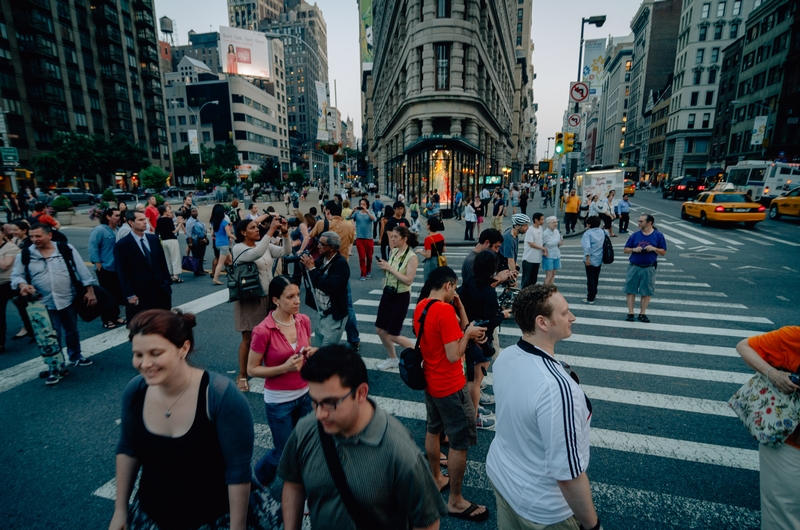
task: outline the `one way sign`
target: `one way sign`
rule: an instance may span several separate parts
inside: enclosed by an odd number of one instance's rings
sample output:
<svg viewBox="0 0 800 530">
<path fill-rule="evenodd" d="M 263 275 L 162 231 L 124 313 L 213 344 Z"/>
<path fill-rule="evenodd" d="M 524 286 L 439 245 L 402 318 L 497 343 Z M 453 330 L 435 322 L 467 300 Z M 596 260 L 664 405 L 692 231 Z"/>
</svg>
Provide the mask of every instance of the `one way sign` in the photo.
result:
<svg viewBox="0 0 800 530">
<path fill-rule="evenodd" d="M 580 82 L 572 82 L 570 85 L 570 100 L 577 103 L 581 103 L 587 99 L 589 95 L 589 88 L 586 83 Z"/>
</svg>

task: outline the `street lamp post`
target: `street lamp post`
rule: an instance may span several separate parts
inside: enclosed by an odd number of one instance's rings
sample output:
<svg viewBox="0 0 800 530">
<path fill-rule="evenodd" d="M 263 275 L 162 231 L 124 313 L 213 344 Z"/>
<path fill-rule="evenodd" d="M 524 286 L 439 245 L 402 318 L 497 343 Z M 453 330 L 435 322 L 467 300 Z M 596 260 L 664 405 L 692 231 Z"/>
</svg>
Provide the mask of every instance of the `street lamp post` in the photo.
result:
<svg viewBox="0 0 800 530">
<path fill-rule="evenodd" d="M 576 81 L 581 82 L 582 58 L 582 54 L 584 42 L 584 26 L 588 23 L 598 27 L 602 27 L 606 20 L 606 15 L 602 15 L 598 16 L 594 16 L 587 18 L 582 18 L 578 66 L 578 71 Z M 579 113 L 579 105 L 576 101 L 575 108 L 575 113 Z"/>
<path fill-rule="evenodd" d="M 547 147 L 545 155 L 545 158 L 548 158 L 549 154 L 549 145 L 550 141 L 554 139 L 554 137 L 547 137 Z"/>
<path fill-rule="evenodd" d="M 200 172 L 200 185 L 204 184 L 204 175 L 202 165 L 202 142 L 200 118 L 200 114 L 202 110 L 206 105 L 211 104 L 218 105 L 220 101 L 216 100 L 205 102 L 196 112 L 190 107 L 187 105 L 187 109 L 195 116 L 197 128 L 197 132 L 199 137 L 198 142 L 198 149 Z"/>
</svg>

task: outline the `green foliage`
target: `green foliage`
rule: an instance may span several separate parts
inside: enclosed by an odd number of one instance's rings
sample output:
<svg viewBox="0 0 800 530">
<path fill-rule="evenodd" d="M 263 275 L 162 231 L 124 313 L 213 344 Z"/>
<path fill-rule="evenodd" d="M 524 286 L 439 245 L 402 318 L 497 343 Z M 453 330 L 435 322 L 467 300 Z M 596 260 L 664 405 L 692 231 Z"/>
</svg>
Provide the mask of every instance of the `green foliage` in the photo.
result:
<svg viewBox="0 0 800 530">
<path fill-rule="evenodd" d="M 160 206 L 161 205 L 165 202 L 165 198 L 161 195 L 159 194 L 155 194 L 156 202 L 156 206 Z"/>
<path fill-rule="evenodd" d="M 296 169 L 289 172 L 287 180 L 287 183 L 296 183 L 297 186 L 302 186 L 305 180 L 305 175 L 303 171 L 299 169 Z"/>
<path fill-rule="evenodd" d="M 281 173 L 279 159 L 276 157 L 268 157 L 257 170 L 253 171 L 250 175 L 250 180 L 261 185 L 274 184 L 278 183 L 281 178 Z"/>
<path fill-rule="evenodd" d="M 65 177 L 63 160 L 55 153 L 51 152 L 36 156 L 32 161 L 36 172 L 37 178 L 44 180 L 44 181 L 58 184 L 63 182 Z"/>
<path fill-rule="evenodd" d="M 226 171 L 234 171 L 241 164 L 236 146 L 230 142 L 225 144 L 217 144 L 213 151 L 213 155 L 209 161 L 209 166 L 215 165 Z M 207 160 L 204 152 L 204 161 Z"/>
<path fill-rule="evenodd" d="M 110 189 L 106 189 L 102 194 L 102 200 L 108 202 L 112 202 L 116 201 L 116 197 L 112 190 Z"/>
<path fill-rule="evenodd" d="M 148 188 L 152 188 L 155 190 L 160 190 L 165 187 L 168 179 L 168 175 L 160 166 L 151 166 L 146 168 L 139 173 L 139 177 L 141 180 L 143 187 Z"/>
<path fill-rule="evenodd" d="M 237 176 L 233 171 L 228 171 L 218 166 L 215 165 L 208 168 L 205 173 L 205 176 L 209 183 L 215 186 L 220 185 L 232 186 L 236 184 Z"/>
<path fill-rule="evenodd" d="M 52 208 L 57 212 L 64 212 L 73 210 L 73 204 L 70 199 L 64 196 L 58 196 L 54 198 L 52 204 Z"/>
<path fill-rule="evenodd" d="M 181 177 L 186 177 L 191 176 L 199 178 L 200 170 L 198 155 L 190 154 L 189 146 L 187 144 L 184 148 L 173 153 L 174 171 L 175 175 Z M 204 158 L 206 154 L 210 152 L 202 145 Z"/>
</svg>

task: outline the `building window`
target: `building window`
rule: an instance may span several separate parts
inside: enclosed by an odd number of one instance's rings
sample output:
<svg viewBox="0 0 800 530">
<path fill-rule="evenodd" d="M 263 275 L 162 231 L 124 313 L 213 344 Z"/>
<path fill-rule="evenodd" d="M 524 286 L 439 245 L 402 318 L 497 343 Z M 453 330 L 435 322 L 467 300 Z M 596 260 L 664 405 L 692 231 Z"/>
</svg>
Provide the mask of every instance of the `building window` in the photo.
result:
<svg viewBox="0 0 800 530">
<path fill-rule="evenodd" d="M 718 3 L 717 16 L 718 17 L 724 17 L 725 15 L 726 7 L 726 3 L 727 2 L 723 1 Z"/>
<path fill-rule="evenodd" d="M 204 143 L 209 142 L 210 142 L 211 139 L 209 131 L 203 131 L 202 134 L 202 140 Z"/>
<path fill-rule="evenodd" d="M 172 143 L 177 143 L 177 134 L 175 133 L 170 133 L 171 144 Z"/>
<path fill-rule="evenodd" d="M 178 124 L 181 125 L 186 125 L 186 117 L 184 116 L 178 116 Z"/>
<path fill-rule="evenodd" d="M 437 0 L 437 18 L 451 18 L 451 0 Z"/>
<path fill-rule="evenodd" d="M 701 84 L 701 76 L 702 72 L 699 70 L 694 71 L 693 85 L 697 85 Z"/>
<path fill-rule="evenodd" d="M 741 14 L 741 7 L 742 1 L 740 0 L 735 0 L 733 3 L 733 7 L 732 14 L 733 16 L 737 16 Z"/>
<path fill-rule="evenodd" d="M 521 46 L 522 44 L 522 36 L 520 35 L 519 34 L 516 38 L 516 46 Z"/>
<path fill-rule="evenodd" d="M 710 62 L 712 63 L 716 63 L 719 59 L 720 48 L 712 48 L 712 50 Z"/>
<path fill-rule="evenodd" d="M 704 113 L 703 115 L 702 128 L 704 129 L 708 129 L 710 125 L 710 113 Z"/>
<path fill-rule="evenodd" d="M 180 141 L 183 142 L 188 142 L 188 133 L 184 132 L 181 132 L 180 135 Z"/>
<path fill-rule="evenodd" d="M 697 106 L 699 97 L 699 92 L 691 92 L 690 106 Z"/>
<path fill-rule="evenodd" d="M 192 114 L 189 117 L 190 122 L 189 120 L 190 125 L 195 125 L 197 121 L 196 116 Z"/>
<path fill-rule="evenodd" d="M 702 64 L 704 59 L 704 53 L 705 49 L 703 48 L 698 48 L 696 54 L 696 64 Z"/>
<path fill-rule="evenodd" d="M 450 44 L 442 43 L 437 43 L 435 46 L 437 63 L 436 90 L 449 90 L 450 46 Z"/>
<path fill-rule="evenodd" d="M 714 40 L 721 40 L 722 38 L 723 25 L 716 25 L 714 29 Z"/>
<path fill-rule="evenodd" d="M 628 60 L 625 65 L 625 71 L 628 72 L 631 70 L 632 66 L 632 61 Z"/>
<path fill-rule="evenodd" d="M 706 26 L 701 26 L 699 30 L 699 41 L 706 41 L 707 37 L 707 33 L 708 27 Z"/>
<path fill-rule="evenodd" d="M 518 20 L 522 20 L 524 15 L 524 12 L 522 8 L 520 8 L 519 10 L 518 8 L 517 18 Z"/>
<path fill-rule="evenodd" d="M 710 10 L 711 4 L 709 3 L 704 3 L 702 7 L 701 14 L 701 18 L 705 19 L 710 17 Z"/>
<path fill-rule="evenodd" d="M 694 129 L 695 125 L 696 114 L 690 114 L 688 115 L 688 119 L 687 128 L 690 129 Z"/>
<path fill-rule="evenodd" d="M 708 80 L 708 84 L 714 84 L 716 83 L 716 79 L 717 71 L 715 70 L 711 70 L 709 71 Z"/>
<path fill-rule="evenodd" d="M 713 104 L 714 91 L 708 91 L 706 92 L 705 105 L 709 106 Z"/>
</svg>

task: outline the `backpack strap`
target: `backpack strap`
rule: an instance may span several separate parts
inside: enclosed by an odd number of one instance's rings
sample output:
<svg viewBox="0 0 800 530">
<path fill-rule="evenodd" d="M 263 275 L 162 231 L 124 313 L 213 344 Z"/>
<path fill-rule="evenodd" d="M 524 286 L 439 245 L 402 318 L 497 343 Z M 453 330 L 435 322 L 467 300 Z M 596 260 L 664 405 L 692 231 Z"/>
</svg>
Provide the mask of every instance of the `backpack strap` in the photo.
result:
<svg viewBox="0 0 800 530">
<path fill-rule="evenodd" d="M 431 306 L 439 300 L 429 300 L 429 301 L 420 317 L 418 321 L 420 325 L 416 343 L 415 348 L 416 351 L 419 351 L 421 339 L 423 335 L 424 331 L 424 324 L 427 313 Z"/>
<path fill-rule="evenodd" d="M 30 248 L 31 247 L 27 246 L 21 249 L 21 261 L 25 269 L 26 282 L 28 285 L 32 285 L 32 280 L 31 275 L 29 269 L 29 265 L 31 258 L 31 253 Z"/>
</svg>

